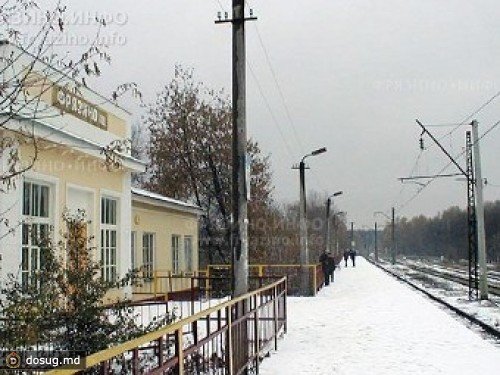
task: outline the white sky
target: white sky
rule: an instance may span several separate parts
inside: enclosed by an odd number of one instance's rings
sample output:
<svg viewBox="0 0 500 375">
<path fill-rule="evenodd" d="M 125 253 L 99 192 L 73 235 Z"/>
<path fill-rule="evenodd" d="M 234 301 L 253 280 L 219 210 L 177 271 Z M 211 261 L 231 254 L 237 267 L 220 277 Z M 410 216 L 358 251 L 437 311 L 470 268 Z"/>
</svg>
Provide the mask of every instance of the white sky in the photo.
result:
<svg viewBox="0 0 500 375">
<path fill-rule="evenodd" d="M 358 257 L 356 268 L 348 267 L 335 272 L 337 281 L 321 290 L 317 297 L 288 297 L 288 332 L 278 344 L 278 351 L 263 361 L 260 370 L 261 375 L 313 374 L 318 375 L 383 375 L 492 374 L 497 373 L 500 366 L 500 347 L 486 340 L 432 302 L 409 287 L 402 284 L 367 262 L 364 258 Z"/>
<path fill-rule="evenodd" d="M 451 178 L 435 181 L 415 199 L 405 204 L 416 192 L 419 185 L 410 184 L 403 186 L 396 178 L 409 176 L 419 154 L 418 141 L 420 131 L 414 120 L 418 118 L 427 124 L 459 123 L 500 89 L 500 40 L 497 27 L 500 14 L 500 4 L 493 0 L 466 1 L 410 0 L 247 0 L 260 20 L 247 24 L 248 90 L 248 131 L 271 156 L 277 200 L 293 200 L 298 198 L 298 172 L 291 169 L 307 152 L 325 145 L 329 152 L 309 160 L 311 168 L 307 175 L 307 188 L 322 192 L 345 191 L 337 205 L 358 228 L 364 225 L 373 226 L 375 211 L 390 212 L 390 206 L 396 206 L 397 214 L 410 217 L 418 214 L 433 215 L 452 205 L 466 206 L 466 185 Z M 210 86 L 231 92 L 231 25 L 214 25 L 217 11 L 230 9 L 230 0 L 150 0 L 143 2 L 128 0 L 69 0 L 70 8 L 90 13 L 101 12 L 120 22 L 105 29 L 102 34 L 111 43 L 112 65 L 96 86 L 109 93 L 116 84 L 127 81 L 137 81 L 148 102 L 172 78 L 176 62 L 195 69 L 196 77 Z M 497 165 L 500 127 L 487 136 L 482 144 L 484 175 L 491 182 L 484 195 L 487 200 L 499 199 L 500 171 Z M 414 173 L 436 173 L 449 161 L 434 147 L 420 158 Z M 500 100 L 494 102 L 477 116 L 482 133 L 500 118 Z M 464 146 L 465 126 L 443 139 L 444 145 L 455 155 Z M 453 128 L 431 128 L 440 137 Z"/>
</svg>

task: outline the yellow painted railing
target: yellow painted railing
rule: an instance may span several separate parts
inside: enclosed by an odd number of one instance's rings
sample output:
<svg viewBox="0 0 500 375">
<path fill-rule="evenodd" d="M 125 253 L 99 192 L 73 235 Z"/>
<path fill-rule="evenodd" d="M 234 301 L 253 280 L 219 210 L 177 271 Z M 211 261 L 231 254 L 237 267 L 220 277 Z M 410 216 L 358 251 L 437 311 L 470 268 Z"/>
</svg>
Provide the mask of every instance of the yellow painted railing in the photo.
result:
<svg viewBox="0 0 500 375">
<path fill-rule="evenodd" d="M 127 373 L 134 374 L 167 373 L 183 374 L 188 373 L 205 373 L 209 371 L 220 374 L 239 374 L 245 368 L 258 370 L 259 362 L 272 348 L 277 349 L 278 336 L 286 332 L 286 306 L 287 284 L 285 277 L 267 286 L 200 312 L 163 328 L 117 346 L 91 355 L 85 358 L 85 371 L 96 367 L 101 374 Z M 65 369 L 56 369 L 46 373 L 52 375 L 73 374 L 83 370 Z"/>
<path fill-rule="evenodd" d="M 211 292 L 222 287 L 226 290 L 230 290 L 230 280 L 231 276 L 230 272 L 231 266 L 213 264 L 207 266 L 207 270 L 200 270 L 188 273 L 182 272 L 175 274 L 168 270 L 155 270 L 151 278 L 142 278 L 141 285 L 134 287 L 133 292 L 136 299 L 161 299 L 166 300 L 170 299 L 170 295 L 188 291 L 195 289 L 206 293 L 206 298 L 210 298 Z M 293 264 L 255 264 L 249 266 L 249 282 L 254 290 L 262 284 L 255 284 L 266 278 L 278 278 L 286 275 L 288 281 L 288 290 L 289 294 L 298 294 L 300 289 L 300 279 L 301 265 Z M 309 295 L 315 295 L 318 290 L 322 287 L 323 281 L 323 276 L 321 272 L 321 266 L 318 264 L 305 265 L 306 271 L 309 275 L 309 283 L 310 287 Z"/>
<path fill-rule="evenodd" d="M 288 284 L 288 293 L 293 295 L 295 294 L 299 294 L 300 288 L 300 278 L 302 266 L 297 264 L 254 264 L 249 266 L 249 276 L 254 278 L 279 277 L 286 276 Z M 321 271 L 321 266 L 318 264 L 310 264 L 304 266 L 309 275 L 310 285 L 309 295 L 314 296 L 321 287 L 322 287 L 324 278 Z M 224 275 L 229 276 L 229 274 L 231 267 L 230 265 L 208 265 L 207 270 L 207 276 L 211 277 Z"/>
</svg>

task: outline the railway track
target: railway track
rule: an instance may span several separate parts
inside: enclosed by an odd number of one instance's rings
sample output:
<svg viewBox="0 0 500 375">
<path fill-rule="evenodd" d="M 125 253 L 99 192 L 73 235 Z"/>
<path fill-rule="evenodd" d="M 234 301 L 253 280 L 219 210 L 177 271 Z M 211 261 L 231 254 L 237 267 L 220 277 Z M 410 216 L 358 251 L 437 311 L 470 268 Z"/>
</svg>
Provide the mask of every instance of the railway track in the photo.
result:
<svg viewBox="0 0 500 375">
<path fill-rule="evenodd" d="M 425 295 L 432 300 L 436 302 L 455 313 L 457 315 L 469 321 L 471 324 L 480 328 L 488 335 L 500 341 L 500 332 L 499 328 L 486 323 L 479 319 L 474 315 L 468 313 L 456 307 L 439 297 L 433 294 L 409 280 L 385 267 L 381 264 L 377 263 L 367 257 L 366 259 L 371 263 L 385 272 L 394 277 L 403 283 L 407 284 L 418 291 Z M 419 272 L 425 273 L 426 271 L 422 271 Z M 444 279 L 450 280 L 448 277 Z M 435 276 L 442 277 L 437 275 L 432 275 Z M 428 271 L 427 274 L 431 274 Z"/>
<path fill-rule="evenodd" d="M 408 268 L 412 269 L 431 275 L 451 281 L 464 285 L 468 286 L 468 277 L 465 271 L 461 271 L 459 275 L 456 270 L 452 271 L 440 270 L 430 267 L 423 266 L 414 264 L 405 264 Z M 491 295 L 500 296 L 500 280 L 496 275 L 488 278 L 488 291 Z"/>
</svg>

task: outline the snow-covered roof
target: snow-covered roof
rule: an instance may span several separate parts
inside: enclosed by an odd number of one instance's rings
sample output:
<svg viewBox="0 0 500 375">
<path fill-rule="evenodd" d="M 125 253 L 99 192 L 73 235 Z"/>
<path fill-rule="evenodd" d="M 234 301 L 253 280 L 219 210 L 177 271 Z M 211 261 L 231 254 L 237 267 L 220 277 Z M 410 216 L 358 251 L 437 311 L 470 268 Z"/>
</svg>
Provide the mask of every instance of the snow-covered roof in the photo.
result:
<svg viewBox="0 0 500 375">
<path fill-rule="evenodd" d="M 172 209 L 196 214 L 200 215 L 203 211 L 200 207 L 196 205 L 171 198 L 155 193 L 145 190 L 137 188 L 132 187 L 132 200 L 145 203 L 156 205 Z"/>
</svg>

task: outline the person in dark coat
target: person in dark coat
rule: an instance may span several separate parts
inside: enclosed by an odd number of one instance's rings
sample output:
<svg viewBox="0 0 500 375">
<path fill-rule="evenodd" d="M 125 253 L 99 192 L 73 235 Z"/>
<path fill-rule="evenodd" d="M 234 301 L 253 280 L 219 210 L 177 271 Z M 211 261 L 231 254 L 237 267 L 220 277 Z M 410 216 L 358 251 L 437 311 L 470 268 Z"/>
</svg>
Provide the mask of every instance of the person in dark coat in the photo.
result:
<svg viewBox="0 0 500 375">
<path fill-rule="evenodd" d="M 349 256 L 349 250 L 345 250 L 343 256 L 345 263 L 345 267 L 347 267 L 347 264 Z"/>
<path fill-rule="evenodd" d="M 322 270 L 324 277 L 324 286 L 328 286 L 330 282 L 330 275 L 328 255 L 325 250 L 321 255 L 319 259 L 319 261 L 321 264 Z"/>
<path fill-rule="evenodd" d="M 328 274 L 328 278 L 332 281 L 330 282 L 334 282 L 334 273 L 336 266 L 334 257 L 330 254 L 332 253 L 327 252 L 327 262 Z"/>
<path fill-rule="evenodd" d="M 350 257 L 352 261 L 353 267 L 355 267 L 355 260 L 357 253 L 356 255 L 356 250 L 352 249 L 351 249 L 349 253 L 349 257 Z"/>
</svg>

